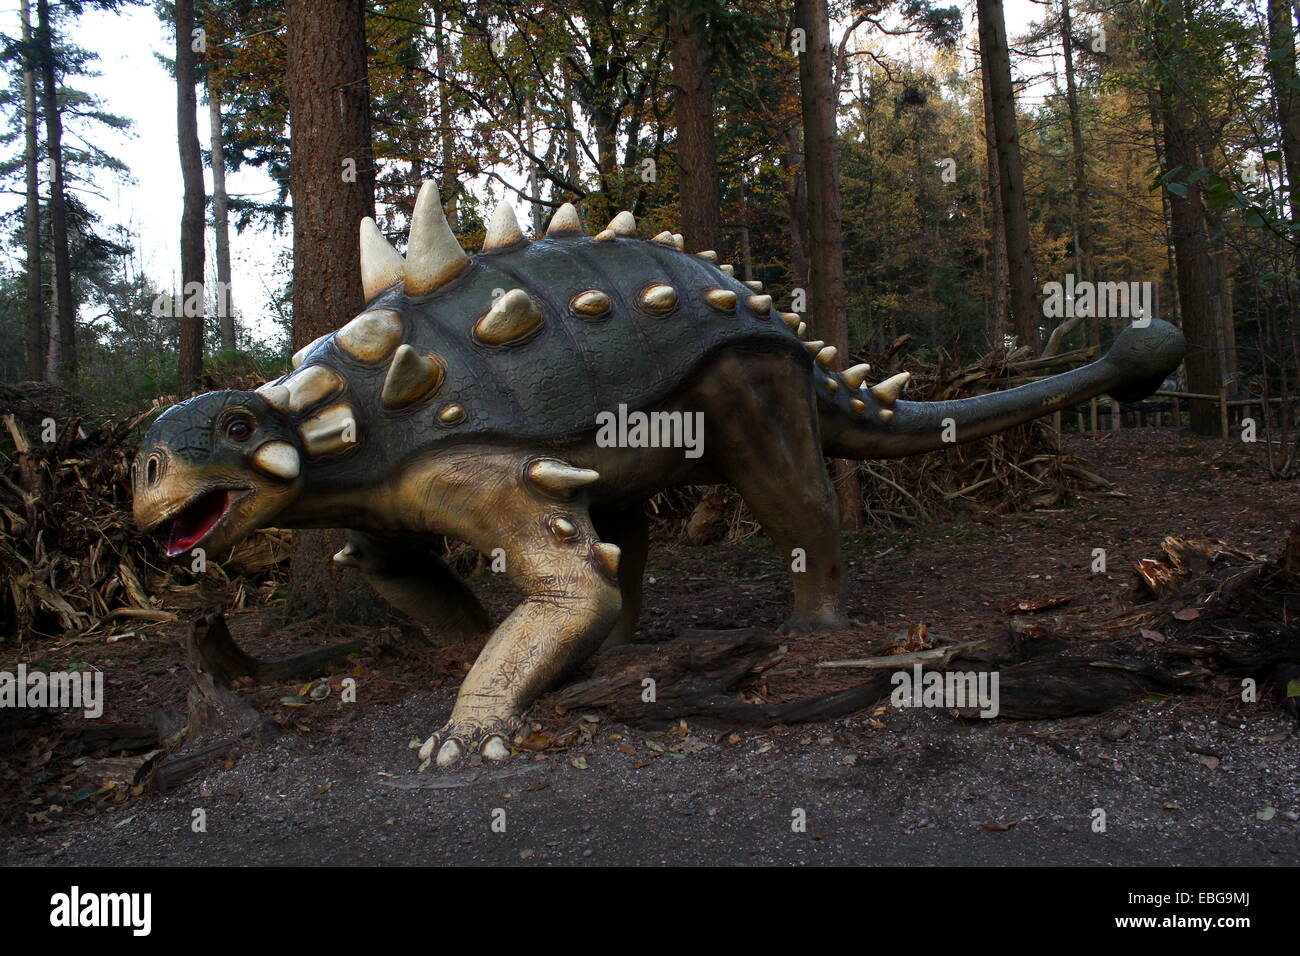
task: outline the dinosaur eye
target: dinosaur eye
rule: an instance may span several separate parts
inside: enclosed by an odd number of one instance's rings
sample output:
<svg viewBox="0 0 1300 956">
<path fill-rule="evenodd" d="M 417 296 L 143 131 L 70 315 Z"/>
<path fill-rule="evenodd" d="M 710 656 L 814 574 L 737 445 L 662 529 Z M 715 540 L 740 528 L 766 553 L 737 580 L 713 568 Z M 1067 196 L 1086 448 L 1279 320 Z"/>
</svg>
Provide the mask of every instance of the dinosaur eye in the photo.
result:
<svg viewBox="0 0 1300 956">
<path fill-rule="evenodd" d="M 243 441 L 250 437 L 253 431 L 253 426 L 247 421 L 241 419 L 233 422 L 227 427 L 227 433 L 230 438 L 236 441 Z"/>
</svg>

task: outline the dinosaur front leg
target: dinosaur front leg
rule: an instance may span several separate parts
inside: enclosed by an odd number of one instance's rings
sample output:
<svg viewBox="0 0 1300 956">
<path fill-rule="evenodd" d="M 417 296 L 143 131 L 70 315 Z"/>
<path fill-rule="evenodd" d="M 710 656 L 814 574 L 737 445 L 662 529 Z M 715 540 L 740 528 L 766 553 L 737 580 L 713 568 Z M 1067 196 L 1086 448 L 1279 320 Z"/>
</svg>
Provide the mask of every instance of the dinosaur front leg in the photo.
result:
<svg viewBox="0 0 1300 956">
<path fill-rule="evenodd" d="M 618 617 L 621 603 L 617 580 L 620 549 L 598 539 L 585 508 L 540 502 L 504 522 L 499 546 L 505 548 L 507 571 L 526 597 L 493 634 L 462 684 L 449 722 L 427 739 L 420 751 L 421 760 L 435 754 L 439 766 L 452 765 L 467 753 L 479 751 L 492 760 L 508 756 L 507 742 L 522 725 L 522 715 L 535 699 L 602 643 Z"/>
<path fill-rule="evenodd" d="M 426 539 L 382 536 L 353 530 L 348 532 L 348 544 L 334 557 L 337 563 L 358 568 L 373 588 L 390 604 L 431 629 L 441 640 L 464 641 L 486 634 L 490 628 L 489 616 L 466 583 L 431 548 Z"/>
<path fill-rule="evenodd" d="M 648 530 L 644 506 L 639 503 L 633 507 L 614 512 L 600 512 L 592 517 L 601 540 L 615 544 L 622 551 L 618 569 L 618 581 L 623 602 L 618 621 L 602 646 L 607 647 L 630 643 L 634 636 L 642 604 L 643 579 L 648 553 Z"/>
</svg>

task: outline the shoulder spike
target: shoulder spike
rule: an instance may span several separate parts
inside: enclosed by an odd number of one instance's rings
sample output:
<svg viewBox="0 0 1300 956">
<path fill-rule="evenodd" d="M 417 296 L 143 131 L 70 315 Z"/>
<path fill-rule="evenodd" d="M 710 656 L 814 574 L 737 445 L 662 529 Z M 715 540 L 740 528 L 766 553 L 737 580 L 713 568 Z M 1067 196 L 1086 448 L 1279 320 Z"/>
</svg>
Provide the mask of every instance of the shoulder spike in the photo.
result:
<svg viewBox="0 0 1300 956">
<path fill-rule="evenodd" d="M 799 314 L 790 312 L 781 312 L 780 316 L 785 324 L 793 331 L 797 330 L 801 322 Z"/>
<path fill-rule="evenodd" d="M 721 264 L 719 268 L 721 272 L 729 277 L 734 277 L 735 273 L 734 265 L 728 264 Z"/>
<path fill-rule="evenodd" d="M 353 410 L 346 404 L 338 404 L 324 409 L 302 423 L 301 430 L 305 449 L 310 457 L 342 451 L 357 441 L 357 427 Z"/>
<path fill-rule="evenodd" d="M 507 202 L 502 202 L 496 209 L 486 234 L 482 251 L 487 252 L 512 246 L 522 241 L 524 237 L 512 206 Z"/>
<path fill-rule="evenodd" d="M 833 346 L 826 346 L 818 351 L 816 357 L 817 361 L 825 367 L 830 368 L 837 354 L 837 349 Z"/>
<path fill-rule="evenodd" d="M 673 234 L 673 243 L 679 251 L 684 251 L 684 235 L 677 233 Z"/>
<path fill-rule="evenodd" d="M 813 341 L 807 341 L 803 343 L 810 354 L 816 356 L 826 345 L 825 341 L 815 340 Z"/>
<path fill-rule="evenodd" d="M 403 259 L 382 234 L 373 218 L 364 217 L 360 226 L 360 264 L 365 302 L 370 302 L 386 289 L 402 280 L 404 265 Z"/>
<path fill-rule="evenodd" d="M 613 231 L 618 235 L 625 236 L 630 236 L 635 235 L 637 228 L 635 220 L 632 214 L 625 210 L 618 213 L 606 228 Z"/>
<path fill-rule="evenodd" d="M 473 335 L 478 342 L 485 345 L 502 345 L 522 340 L 537 331 L 542 323 L 542 314 L 526 291 L 515 288 L 498 297 L 484 315 L 474 324 Z"/>
<path fill-rule="evenodd" d="M 757 293 L 762 293 L 764 286 L 762 282 L 757 280 L 744 280 L 743 284 L 750 288 L 752 290 Z"/>
<path fill-rule="evenodd" d="M 440 386 L 444 376 L 444 366 L 436 356 L 422 355 L 408 344 L 402 344 L 397 348 L 385 378 L 380 397 L 381 404 L 389 410 L 409 405 Z"/>
<path fill-rule="evenodd" d="M 610 577 L 616 580 L 622 551 L 615 545 L 605 542 L 595 542 L 593 546 L 593 552 L 600 565 Z"/>
<path fill-rule="evenodd" d="M 748 297 L 748 303 L 751 309 L 759 315 L 764 317 L 769 316 L 773 306 L 773 301 L 771 295 L 760 295 L 756 294 Z"/>
<path fill-rule="evenodd" d="M 695 254 L 697 257 L 713 263 L 718 263 L 718 254 L 712 250 L 705 250 Z"/>
<path fill-rule="evenodd" d="M 287 411 L 290 397 L 289 389 L 281 384 L 273 384 L 268 382 L 255 390 L 270 404 L 281 411 Z"/>
<path fill-rule="evenodd" d="M 576 208 L 573 204 L 565 202 L 553 216 L 548 226 L 547 235 L 551 235 L 571 233 L 582 233 L 581 221 Z"/>
<path fill-rule="evenodd" d="M 729 312 L 734 310 L 736 303 L 736 294 L 733 290 L 717 289 L 706 291 L 705 297 L 709 304 L 714 308 L 720 311 Z"/>
<path fill-rule="evenodd" d="M 651 241 L 675 247 L 675 241 L 673 236 L 668 230 L 655 235 Z"/>
<path fill-rule="evenodd" d="M 436 185 L 431 181 L 425 181 L 420 188 L 412 217 L 404 277 L 404 286 L 407 293 L 416 296 L 428 294 L 460 274 L 470 262 L 451 230 L 442 208 Z"/>
<path fill-rule="evenodd" d="M 555 497 L 568 498 L 577 490 L 598 480 L 600 474 L 594 470 L 574 467 L 556 459 L 539 459 L 528 468 L 528 478 L 544 492 Z"/>
</svg>

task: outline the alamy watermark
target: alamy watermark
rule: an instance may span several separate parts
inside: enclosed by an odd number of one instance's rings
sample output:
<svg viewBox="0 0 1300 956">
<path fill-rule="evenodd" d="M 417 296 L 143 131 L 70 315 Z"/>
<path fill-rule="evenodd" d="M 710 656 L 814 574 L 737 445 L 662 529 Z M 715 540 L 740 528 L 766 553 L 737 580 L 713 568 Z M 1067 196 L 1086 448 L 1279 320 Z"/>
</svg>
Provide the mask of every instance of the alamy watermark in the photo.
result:
<svg viewBox="0 0 1300 956">
<path fill-rule="evenodd" d="M 28 670 L 26 664 L 20 663 L 15 672 L 0 671 L 0 708 L 17 707 L 82 709 L 86 718 L 95 719 L 103 715 L 103 672 L 95 670 L 47 673 L 39 670 Z"/>
<path fill-rule="evenodd" d="M 891 674 L 891 682 L 894 686 L 890 699 L 891 705 L 897 708 L 917 707 L 947 709 L 978 708 L 980 717 L 993 718 L 999 714 L 999 674 L 995 671 L 942 672 L 935 670 L 924 671 L 918 662 L 911 671 L 901 670 Z"/>
<path fill-rule="evenodd" d="M 1129 319 L 1135 326 L 1144 327 L 1154 317 L 1156 308 L 1154 283 L 1145 281 L 1119 282 L 1098 282 L 1079 280 L 1071 273 L 1066 273 L 1065 282 L 1046 282 L 1043 287 L 1043 311 L 1046 318 L 1091 317 Z"/>
<path fill-rule="evenodd" d="M 704 431 L 704 412 L 629 411 L 627 404 L 618 404 L 618 411 L 602 411 L 596 415 L 597 432 L 596 445 L 603 448 L 683 448 L 687 459 L 697 459 L 703 455 Z"/>
</svg>

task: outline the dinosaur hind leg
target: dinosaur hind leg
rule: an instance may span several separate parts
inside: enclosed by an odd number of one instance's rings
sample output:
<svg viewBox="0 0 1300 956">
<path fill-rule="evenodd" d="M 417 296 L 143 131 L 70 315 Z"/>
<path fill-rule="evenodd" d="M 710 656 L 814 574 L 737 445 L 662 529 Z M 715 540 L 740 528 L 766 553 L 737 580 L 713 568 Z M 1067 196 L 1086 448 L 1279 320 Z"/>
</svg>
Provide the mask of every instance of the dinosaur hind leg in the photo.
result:
<svg viewBox="0 0 1300 956">
<path fill-rule="evenodd" d="M 840 606 L 842 575 L 838 514 L 835 492 L 824 463 L 814 397 L 806 371 L 784 357 L 770 356 L 721 363 L 727 378 L 740 377 L 740 385 L 727 389 L 724 403 L 706 421 L 706 434 L 728 481 L 739 491 L 793 574 L 794 612 L 781 629 L 788 634 L 838 629 L 846 625 Z"/>
<path fill-rule="evenodd" d="M 353 530 L 348 532 L 348 545 L 334 557 L 339 563 L 358 568 L 370 584 L 388 603 L 431 629 L 439 639 L 450 641 L 468 640 L 486 634 L 490 628 L 489 616 L 467 584 L 433 551 L 425 539 L 382 536 Z"/>
</svg>

